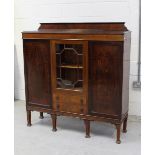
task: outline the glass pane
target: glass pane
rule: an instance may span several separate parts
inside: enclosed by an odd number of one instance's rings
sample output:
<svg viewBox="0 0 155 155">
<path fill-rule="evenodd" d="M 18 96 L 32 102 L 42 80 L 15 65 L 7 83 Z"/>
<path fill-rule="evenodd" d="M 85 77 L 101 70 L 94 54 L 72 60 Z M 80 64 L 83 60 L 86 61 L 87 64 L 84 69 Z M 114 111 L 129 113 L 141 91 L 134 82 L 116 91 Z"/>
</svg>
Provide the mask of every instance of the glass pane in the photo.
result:
<svg viewBox="0 0 155 155">
<path fill-rule="evenodd" d="M 56 44 L 56 67 L 57 74 L 56 72 L 57 84 L 57 88 L 70 89 L 78 90 L 82 90 L 83 82 L 82 76 L 83 72 L 83 55 L 82 48 L 83 48 L 81 44 Z"/>
</svg>

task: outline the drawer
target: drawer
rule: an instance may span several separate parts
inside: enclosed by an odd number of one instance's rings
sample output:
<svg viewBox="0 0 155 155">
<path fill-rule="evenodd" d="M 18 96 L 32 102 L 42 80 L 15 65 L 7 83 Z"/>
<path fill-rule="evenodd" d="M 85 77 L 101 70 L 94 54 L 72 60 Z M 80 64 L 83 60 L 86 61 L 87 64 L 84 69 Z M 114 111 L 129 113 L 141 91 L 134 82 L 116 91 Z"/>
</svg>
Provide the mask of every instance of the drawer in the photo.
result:
<svg viewBox="0 0 155 155">
<path fill-rule="evenodd" d="M 79 113 L 85 113 L 86 111 L 86 103 L 83 98 L 84 97 L 80 95 L 68 94 L 55 94 L 54 97 L 53 109 L 57 111 L 64 112 Z"/>
</svg>

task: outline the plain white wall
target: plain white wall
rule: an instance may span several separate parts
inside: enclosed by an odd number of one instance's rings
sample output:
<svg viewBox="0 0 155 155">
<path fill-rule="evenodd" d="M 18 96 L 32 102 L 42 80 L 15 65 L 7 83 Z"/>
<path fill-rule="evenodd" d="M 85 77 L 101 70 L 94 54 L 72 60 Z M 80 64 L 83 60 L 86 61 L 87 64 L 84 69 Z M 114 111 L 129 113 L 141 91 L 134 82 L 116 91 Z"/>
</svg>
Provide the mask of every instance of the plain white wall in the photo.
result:
<svg viewBox="0 0 155 155">
<path fill-rule="evenodd" d="M 127 28 L 132 31 L 131 49 L 130 78 L 130 93 L 129 114 L 134 115 L 141 116 L 141 94 L 140 90 L 133 90 L 132 85 L 133 81 L 137 79 L 137 70 L 138 64 L 137 66 L 138 54 L 138 27 L 139 9 L 138 11 L 139 5 L 139 0 L 15 0 L 15 54 L 14 52 L 15 58 L 15 98 L 18 99 L 25 100 L 24 81 L 23 53 L 22 40 L 21 32 L 25 30 L 37 30 L 39 23 L 44 22 L 118 22 L 122 21 L 126 23 Z"/>
</svg>

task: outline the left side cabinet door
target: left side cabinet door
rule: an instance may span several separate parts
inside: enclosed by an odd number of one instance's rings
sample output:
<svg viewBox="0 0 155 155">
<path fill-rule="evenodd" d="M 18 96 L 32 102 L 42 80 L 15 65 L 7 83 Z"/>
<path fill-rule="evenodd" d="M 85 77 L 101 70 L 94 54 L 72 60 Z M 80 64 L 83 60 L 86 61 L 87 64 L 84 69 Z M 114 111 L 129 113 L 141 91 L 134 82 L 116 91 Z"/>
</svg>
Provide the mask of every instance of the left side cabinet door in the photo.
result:
<svg viewBox="0 0 155 155">
<path fill-rule="evenodd" d="M 48 40 L 25 40 L 23 41 L 24 55 L 24 60 L 25 80 L 25 84 L 26 96 L 26 100 L 28 105 L 34 105 L 44 107 L 50 107 L 52 106 L 51 99 L 51 78 L 50 80 L 51 75 L 50 66 L 51 68 L 50 57 L 50 41 Z"/>
</svg>

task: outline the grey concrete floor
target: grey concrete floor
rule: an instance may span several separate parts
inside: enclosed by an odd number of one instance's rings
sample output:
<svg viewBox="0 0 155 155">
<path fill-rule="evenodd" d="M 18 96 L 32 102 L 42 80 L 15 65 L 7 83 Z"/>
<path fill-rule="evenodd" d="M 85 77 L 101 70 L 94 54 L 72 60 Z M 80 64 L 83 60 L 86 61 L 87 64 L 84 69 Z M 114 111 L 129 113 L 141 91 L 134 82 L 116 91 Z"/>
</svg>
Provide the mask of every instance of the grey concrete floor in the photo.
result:
<svg viewBox="0 0 155 155">
<path fill-rule="evenodd" d="M 140 155 L 141 145 L 141 137 L 140 139 L 141 131 L 141 127 L 140 120 L 135 117 L 129 117 L 128 126 L 128 133 L 121 133 L 121 138 L 122 144 L 116 144 L 115 141 L 116 131 L 113 125 L 107 123 L 99 122 L 91 122 L 91 138 L 85 138 L 85 133 L 83 121 L 79 119 L 70 117 L 58 117 L 57 122 L 57 126 L 58 132 L 52 132 L 51 121 L 50 115 L 44 114 L 45 118 L 42 120 L 39 119 L 39 112 L 32 112 L 32 126 L 27 128 L 26 121 L 25 101 L 15 101 L 15 155 Z"/>
</svg>

